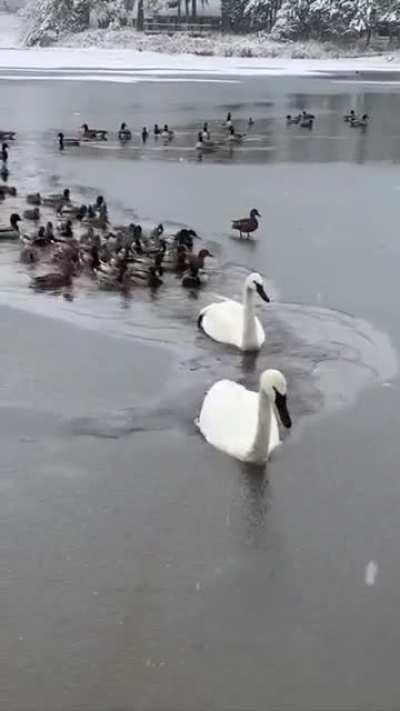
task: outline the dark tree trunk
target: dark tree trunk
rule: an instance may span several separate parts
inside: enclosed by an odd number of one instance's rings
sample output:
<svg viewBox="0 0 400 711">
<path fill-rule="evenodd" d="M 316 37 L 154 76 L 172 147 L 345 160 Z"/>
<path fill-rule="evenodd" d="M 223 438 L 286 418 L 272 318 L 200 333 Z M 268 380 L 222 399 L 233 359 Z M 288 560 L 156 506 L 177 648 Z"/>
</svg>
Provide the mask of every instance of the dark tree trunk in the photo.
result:
<svg viewBox="0 0 400 711">
<path fill-rule="evenodd" d="M 143 31 L 144 27 L 144 4 L 143 0 L 138 0 L 137 15 L 137 20 L 136 27 L 138 31 Z"/>
<path fill-rule="evenodd" d="M 197 15 L 197 0 L 192 0 L 192 18 L 195 19 L 196 19 Z"/>
</svg>

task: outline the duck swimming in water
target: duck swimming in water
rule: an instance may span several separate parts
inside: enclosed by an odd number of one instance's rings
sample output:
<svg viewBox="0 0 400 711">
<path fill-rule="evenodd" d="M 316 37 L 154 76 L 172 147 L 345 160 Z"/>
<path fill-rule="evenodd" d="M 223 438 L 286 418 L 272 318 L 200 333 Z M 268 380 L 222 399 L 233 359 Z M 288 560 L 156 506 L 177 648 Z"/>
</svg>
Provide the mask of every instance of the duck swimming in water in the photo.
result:
<svg viewBox="0 0 400 711">
<path fill-rule="evenodd" d="M 8 145 L 7 143 L 3 143 L 1 149 L 0 157 L 4 165 L 5 164 L 8 162 L 9 153 L 8 155 Z"/>
<path fill-rule="evenodd" d="M 120 142 L 127 142 L 131 140 L 132 138 L 132 133 L 125 122 L 123 122 L 120 127 L 118 134 L 118 139 L 119 137 Z"/>
<path fill-rule="evenodd" d="M 356 118 L 352 119 L 350 122 L 350 126 L 353 127 L 366 128 L 368 125 L 369 118 L 368 114 L 364 114 L 360 119 Z"/>
<path fill-rule="evenodd" d="M 36 208 L 25 210 L 23 213 L 23 218 L 27 220 L 37 221 L 40 220 L 40 210 L 38 207 L 34 207 Z"/>
<path fill-rule="evenodd" d="M 233 220 L 232 225 L 232 229 L 238 230 L 240 235 L 240 240 L 244 234 L 246 234 L 249 239 L 250 234 L 256 231 L 258 227 L 258 222 L 257 217 L 261 217 L 261 216 L 257 209 L 253 208 L 250 212 L 249 218 L 242 218 L 237 220 Z"/>
<path fill-rule="evenodd" d="M 58 134 L 58 141 L 60 150 L 64 150 L 65 147 L 79 147 L 80 145 L 80 140 L 77 138 L 70 137 L 66 137 L 65 138 L 64 133 L 60 132 Z"/>
<path fill-rule="evenodd" d="M 142 140 L 143 144 L 145 144 L 148 138 L 149 134 L 146 127 L 143 127 L 141 137 L 142 135 Z"/>
<path fill-rule="evenodd" d="M 84 123 L 81 127 L 83 134 L 83 139 L 86 141 L 107 141 L 108 130 L 98 129 L 90 129 L 87 123 Z"/>
<path fill-rule="evenodd" d="M 191 251 L 193 248 L 193 237 L 198 238 L 197 233 L 192 229 L 183 228 L 177 232 L 174 238 L 176 245 L 182 245 Z"/>
<path fill-rule="evenodd" d="M 5 141 L 9 140 L 10 141 L 15 140 L 16 136 L 16 132 L 12 131 L 8 131 L 0 130 L 0 141 Z"/>
<path fill-rule="evenodd" d="M 36 290 L 57 290 L 61 288 L 71 286 L 74 269 L 74 265 L 70 259 L 64 259 L 60 266 L 60 272 L 53 272 L 40 276 L 34 277 L 31 283 L 31 287 Z"/>
<path fill-rule="evenodd" d="M 13 213 L 10 217 L 10 227 L 0 227 L 0 240 L 10 240 L 19 239 L 20 235 L 20 232 L 18 223 L 22 221 L 18 213 Z"/>
<path fill-rule="evenodd" d="M 295 115 L 297 116 L 293 116 L 289 114 L 286 117 L 286 121 L 287 125 L 297 125 L 301 122 L 302 118 L 302 115 L 300 114 Z"/>
<path fill-rule="evenodd" d="M 41 196 L 39 192 L 35 193 L 33 193 L 27 194 L 26 198 L 26 202 L 31 205 L 36 206 L 40 206 L 42 203 Z"/>
</svg>

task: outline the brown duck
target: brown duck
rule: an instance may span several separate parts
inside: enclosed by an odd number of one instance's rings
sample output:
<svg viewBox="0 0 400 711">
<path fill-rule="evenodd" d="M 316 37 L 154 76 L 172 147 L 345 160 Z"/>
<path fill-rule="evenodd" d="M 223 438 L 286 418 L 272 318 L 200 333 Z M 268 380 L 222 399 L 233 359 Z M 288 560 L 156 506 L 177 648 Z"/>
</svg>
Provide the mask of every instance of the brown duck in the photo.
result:
<svg viewBox="0 0 400 711">
<path fill-rule="evenodd" d="M 62 270 L 58 272 L 53 272 L 33 278 L 31 285 L 35 290 L 56 290 L 65 287 L 71 286 L 72 282 L 72 278 L 74 270 L 74 266 L 71 260 L 66 259 L 62 266 Z"/>
<path fill-rule="evenodd" d="M 238 230 L 240 234 L 240 239 L 245 233 L 249 239 L 250 233 L 257 231 L 258 226 L 258 222 L 257 217 L 261 217 L 261 216 L 257 209 L 253 208 L 250 212 L 249 218 L 243 218 L 236 220 L 232 221 L 232 229 Z"/>
</svg>

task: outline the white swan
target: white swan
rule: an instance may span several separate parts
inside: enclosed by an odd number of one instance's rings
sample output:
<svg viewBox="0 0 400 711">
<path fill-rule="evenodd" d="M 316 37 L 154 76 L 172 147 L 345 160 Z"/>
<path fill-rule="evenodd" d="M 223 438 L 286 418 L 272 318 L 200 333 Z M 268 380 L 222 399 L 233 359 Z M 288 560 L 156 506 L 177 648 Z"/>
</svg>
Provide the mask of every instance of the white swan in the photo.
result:
<svg viewBox="0 0 400 711">
<path fill-rule="evenodd" d="M 233 300 L 226 300 L 222 302 L 212 303 L 201 310 L 198 320 L 198 325 L 214 340 L 232 345 L 244 351 L 255 351 L 260 349 L 265 340 L 265 334 L 259 319 L 255 316 L 253 298 L 256 291 L 264 301 L 269 302 L 269 298 L 265 292 L 263 277 L 257 273 L 251 273 L 246 279 L 244 285 L 243 304 Z"/>
<path fill-rule="evenodd" d="M 272 451 L 280 442 L 278 422 L 274 410 L 276 410 L 283 425 L 288 428 L 292 427 L 286 401 L 287 385 L 285 377 L 280 371 L 270 369 L 261 373 L 259 393 L 250 391 L 233 381 L 221 380 L 214 384 L 205 396 L 197 424 L 205 439 L 213 446 L 242 461 L 258 464 L 264 464 Z"/>
</svg>

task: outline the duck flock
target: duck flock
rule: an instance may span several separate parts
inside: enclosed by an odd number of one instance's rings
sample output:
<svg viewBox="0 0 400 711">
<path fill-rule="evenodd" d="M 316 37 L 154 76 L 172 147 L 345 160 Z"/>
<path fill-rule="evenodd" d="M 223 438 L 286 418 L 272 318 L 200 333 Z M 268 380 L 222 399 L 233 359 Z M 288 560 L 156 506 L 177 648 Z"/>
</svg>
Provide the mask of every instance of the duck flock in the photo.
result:
<svg viewBox="0 0 400 711">
<path fill-rule="evenodd" d="M 115 225 L 111 223 L 107 204 L 103 195 L 98 195 L 93 204 L 81 204 L 73 199 L 70 188 L 51 194 L 30 193 L 23 197 L 26 206 L 21 215 L 11 205 L 18 195 L 17 188 L 8 184 L 9 141 L 15 140 L 15 132 L 0 130 L 2 175 L 4 181 L 0 186 L 0 216 L 6 212 L 9 223 L 0 227 L 0 241 L 16 241 L 20 247 L 19 260 L 44 273 L 32 275 L 31 288 L 41 291 L 70 290 L 74 281 L 84 274 L 92 279 L 99 289 L 126 292 L 137 286 L 155 289 L 166 286 L 165 273 L 172 272 L 184 288 L 200 289 L 208 280 L 206 260 L 213 256 L 207 248 L 195 249 L 195 244 L 200 238 L 194 229 L 186 227 L 167 235 L 161 223 L 146 232 L 140 224 Z M 292 424 L 287 405 L 287 381 L 280 371 L 269 369 L 261 374 L 258 394 L 232 381 L 222 380 L 214 384 L 205 396 L 197 423 L 205 439 L 215 447 L 242 461 L 263 465 L 280 441 L 278 421 L 288 429 Z M 217 301 L 203 308 L 198 317 L 198 327 L 213 340 L 246 352 L 258 352 L 265 340 L 264 328 L 255 314 L 254 301 L 257 296 L 265 302 L 269 301 L 262 276 L 252 272 L 245 280 L 242 303 L 232 300 Z M 105 130 L 91 129 L 84 123 L 82 138 L 67 137 L 61 132 L 58 137 L 60 148 L 80 146 L 80 141 L 106 141 L 108 134 Z M 248 216 L 231 222 L 240 239 L 248 238 L 258 230 L 260 213 L 253 207 Z M 287 125 L 298 125 L 302 128 L 312 128 L 316 117 L 303 111 L 300 115 L 286 117 Z M 196 149 L 202 151 L 213 143 L 206 122 L 198 136 Z M 353 127 L 367 128 L 368 116 L 358 117 L 353 110 L 343 118 Z M 245 136 L 236 133 L 229 112 L 224 125 L 229 142 L 241 141 Z M 165 141 L 173 141 L 173 133 L 166 124 L 161 131 L 156 124 L 153 134 Z M 132 133 L 124 122 L 118 134 L 119 141 L 126 142 L 132 140 Z M 142 134 L 143 143 L 147 140 L 148 133 L 144 127 Z M 250 118 L 247 125 L 254 126 L 254 120 Z"/>
</svg>

